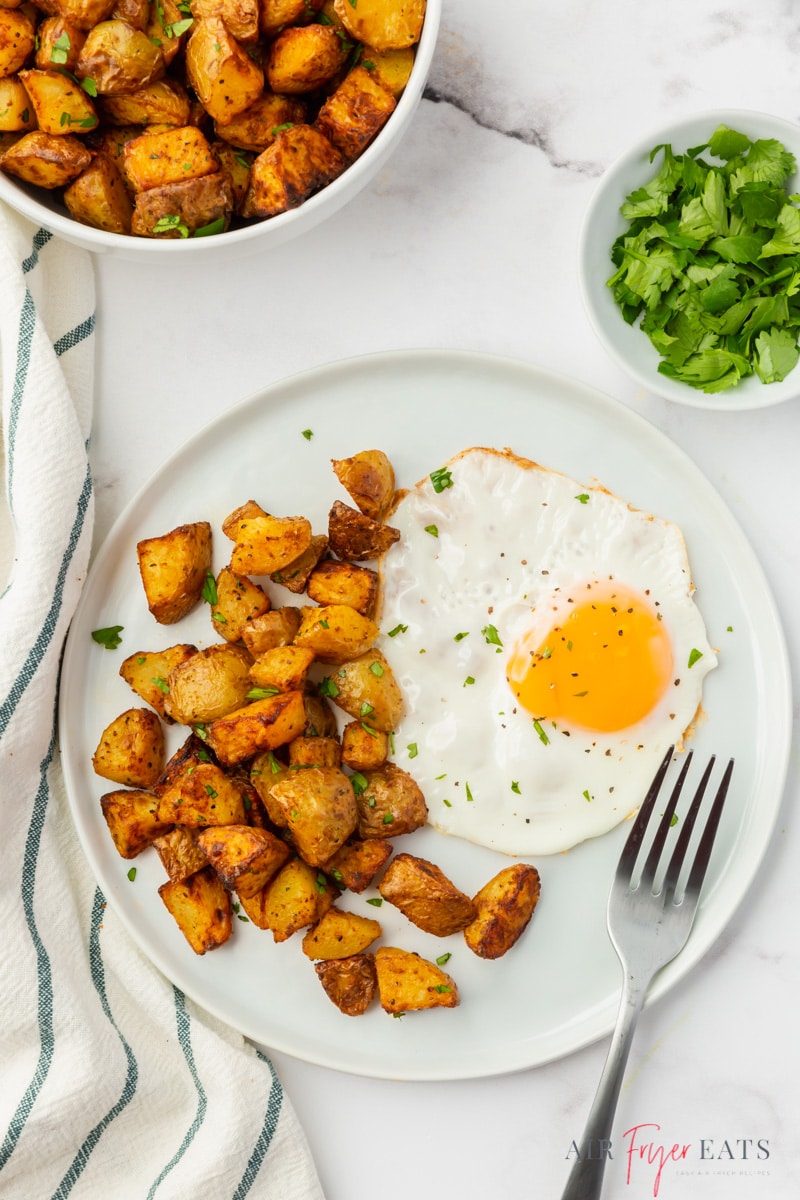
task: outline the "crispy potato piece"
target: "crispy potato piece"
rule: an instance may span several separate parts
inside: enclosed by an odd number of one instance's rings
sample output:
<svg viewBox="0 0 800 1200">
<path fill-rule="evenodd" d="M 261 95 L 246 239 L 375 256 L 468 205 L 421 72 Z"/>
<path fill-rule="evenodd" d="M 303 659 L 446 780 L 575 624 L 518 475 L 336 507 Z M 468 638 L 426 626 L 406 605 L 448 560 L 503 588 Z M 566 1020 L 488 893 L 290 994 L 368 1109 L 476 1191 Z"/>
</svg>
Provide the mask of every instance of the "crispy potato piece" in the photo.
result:
<svg viewBox="0 0 800 1200">
<path fill-rule="evenodd" d="M 232 35 L 220 16 L 196 19 L 186 46 L 185 56 L 187 79 L 206 111 L 214 121 L 226 122 L 247 109 L 264 90 L 264 72 Z"/>
<path fill-rule="evenodd" d="M 272 581 L 285 587 L 293 593 L 298 594 L 304 592 L 308 580 L 312 572 L 329 548 L 327 535 L 313 535 L 307 549 L 294 560 L 282 569 L 271 574 Z"/>
<path fill-rule="evenodd" d="M 221 527 L 226 537 L 235 542 L 237 540 L 241 524 L 254 517 L 267 517 L 267 513 L 255 500 L 249 499 L 230 513 L 223 519 Z"/>
<path fill-rule="evenodd" d="M 172 624 L 181 619 L 199 602 L 206 576 L 211 567 L 212 534 L 210 525 L 206 520 L 178 526 L 167 534 L 141 540 L 137 545 L 138 562 L 149 610 L 159 624 Z"/>
<path fill-rule="evenodd" d="M 341 910 L 332 905 L 316 925 L 305 934 L 302 943 L 302 949 L 308 958 L 319 960 L 327 960 L 347 958 L 363 952 L 382 934 L 381 925 L 377 920 Z"/>
<path fill-rule="evenodd" d="M 87 93 L 67 76 L 56 70 L 50 71 L 33 69 L 19 71 L 19 77 L 28 93 L 34 110 L 38 127 L 42 132 L 60 136 L 67 132 L 85 132 L 98 126 L 98 118 L 92 102 Z"/>
<path fill-rule="evenodd" d="M 342 731 L 341 746 L 341 762 L 355 772 L 360 772 L 378 768 L 385 762 L 389 751 L 389 735 L 372 727 L 366 720 L 349 722 Z"/>
<path fill-rule="evenodd" d="M 169 723 L 174 719 L 166 711 L 166 702 L 170 691 L 168 680 L 172 670 L 180 664 L 184 663 L 198 653 L 197 647 L 192 644 L 183 643 L 172 646 L 162 651 L 144 651 L 135 653 L 127 657 L 120 666 L 119 674 L 138 696 L 155 709 L 158 714 Z"/>
<path fill-rule="evenodd" d="M 293 25 L 310 17 L 321 8 L 323 0 L 261 0 L 260 7 L 260 31 L 263 36 L 270 38 L 281 32 L 286 26 Z"/>
<path fill-rule="evenodd" d="M 230 765 L 285 744 L 301 733 L 305 726 L 305 708 L 302 691 L 280 693 L 257 701 L 213 721 L 209 726 L 207 734 L 208 743 L 221 762 Z"/>
<path fill-rule="evenodd" d="M 293 606 L 284 606 L 272 610 L 248 622 L 242 632 L 242 639 L 254 658 L 259 658 L 269 650 L 291 644 L 301 623 L 301 614 L 299 609 Z"/>
<path fill-rule="evenodd" d="M 146 30 L 150 17 L 150 0 L 114 0 L 113 8 L 109 14 L 111 18 L 123 20 L 135 29 Z"/>
<path fill-rule="evenodd" d="M 204 853 L 198 846 L 191 831 L 184 826 L 176 826 L 167 833 L 155 839 L 153 844 L 169 878 L 174 881 L 182 880 L 207 866 L 208 861 Z"/>
<path fill-rule="evenodd" d="M 363 66 L 356 66 L 346 77 L 322 106 L 317 117 L 316 126 L 341 153 L 346 161 L 350 162 L 359 156 L 387 121 L 396 107 L 396 100 L 380 78 Z"/>
<path fill-rule="evenodd" d="M 78 138 L 70 134 L 53 136 L 37 129 L 25 134 L 4 152 L 0 161 L 0 166 L 5 172 L 34 185 L 48 189 L 60 188 L 72 182 L 91 162 L 91 154 Z"/>
<path fill-rule="evenodd" d="M 405 89 L 408 83 L 415 61 L 415 52 L 412 47 L 382 51 L 369 50 L 367 62 L 361 61 L 397 100 Z"/>
<path fill-rule="evenodd" d="M 358 825 L 358 835 L 362 838 L 386 838 L 412 832 L 426 823 L 428 810 L 422 791 L 408 772 L 387 761 L 378 769 L 362 774 L 366 783 L 357 789 Z"/>
<path fill-rule="evenodd" d="M 235 890 L 240 898 L 251 897 L 260 892 L 292 855 L 292 851 L 287 844 L 267 830 L 244 825 L 232 825 L 204 830 L 197 835 L 197 843 L 228 890 Z"/>
<path fill-rule="evenodd" d="M 273 143 L 256 158 L 253 164 L 247 193 L 242 208 L 244 217 L 270 217 L 298 206 L 311 195 L 327 185 L 341 173 L 345 165 L 342 155 L 319 131 L 309 125 L 300 123 L 280 132 Z"/>
<path fill-rule="evenodd" d="M 184 880 L 169 880 L 158 889 L 160 896 L 194 951 L 201 955 L 222 945 L 230 938 L 232 931 L 232 904 L 229 894 L 212 868 L 207 867 Z"/>
<path fill-rule="evenodd" d="M 380 896 L 396 907 L 416 926 L 435 936 L 444 937 L 463 929 L 477 917 L 477 907 L 472 899 L 455 886 L 433 862 L 401 852 L 392 860 L 379 885 Z"/>
<path fill-rule="evenodd" d="M 122 857 L 128 859 L 136 857 L 141 851 L 155 842 L 159 838 L 171 832 L 171 825 L 158 819 L 158 799 L 149 791 L 137 789 L 113 791 L 102 796 L 100 802 L 101 810 L 116 848 Z"/>
<path fill-rule="evenodd" d="M 457 987 L 452 977 L 435 964 L 414 953 L 396 947 L 382 946 L 374 953 L 380 1002 L 385 1012 L 393 1014 L 439 1007 L 453 1008 L 460 1003 Z"/>
<path fill-rule="evenodd" d="M 204 134 L 196 126 L 186 125 L 155 133 L 146 132 L 125 144 L 123 155 L 123 173 L 130 188 L 136 192 L 184 180 L 194 179 L 217 172 L 219 168 L 219 163 Z"/>
<path fill-rule="evenodd" d="M 230 178 L 226 172 L 221 171 L 196 178 L 147 189 L 136 196 L 131 228 L 132 234 L 172 239 L 187 237 L 210 226 L 227 230 L 234 207 L 234 198 Z"/>
<path fill-rule="evenodd" d="M 366 450 L 348 458 L 331 460 L 334 473 L 360 511 L 375 520 L 382 521 L 393 505 L 395 494 L 395 476 L 393 467 L 385 452 L 378 450 Z"/>
<path fill-rule="evenodd" d="M 36 35 L 35 65 L 42 70 L 52 70 L 59 69 L 74 75 L 81 50 L 87 34 L 72 22 L 61 16 L 45 17 L 38 25 Z"/>
<path fill-rule="evenodd" d="M 303 517 L 277 517 L 267 514 L 261 515 L 255 514 L 237 522 L 235 543 L 231 555 L 230 566 L 234 572 L 244 575 L 267 576 L 286 567 L 308 548 L 311 542 L 312 532 L 310 521 Z"/>
<path fill-rule="evenodd" d="M 374 957 L 371 953 L 353 955 L 345 959 L 332 959 L 315 963 L 315 971 L 326 993 L 331 1000 L 345 1015 L 352 1016 L 362 1015 L 372 1003 L 377 990 L 377 979 Z"/>
<path fill-rule="evenodd" d="M 250 669 L 250 678 L 254 685 L 265 688 L 275 688 L 279 691 L 304 690 L 309 669 L 314 660 L 313 651 L 303 647 L 292 645 L 272 647 L 258 657 Z"/>
<path fill-rule="evenodd" d="M 124 20 L 112 19 L 93 25 L 89 30 L 80 54 L 76 70 L 78 77 L 92 79 L 100 95 L 119 95 L 134 91 L 162 77 L 165 71 L 165 61 L 160 47 L 154 44 L 144 31 L 135 29 Z"/>
<path fill-rule="evenodd" d="M 154 44 L 160 47 L 166 66 L 170 65 L 187 41 L 191 25 L 186 25 L 186 13 L 179 8 L 175 0 L 158 0 L 150 5 L 149 12 L 146 19 L 145 32 Z"/>
<path fill-rule="evenodd" d="M 211 605 L 211 616 L 218 633 L 229 642 L 238 642 L 248 622 L 270 611 L 272 601 L 262 588 L 247 577 L 236 574 L 228 567 L 223 567 L 216 578 L 216 602 Z"/>
<path fill-rule="evenodd" d="M 233 644 L 213 644 L 177 663 L 167 677 L 167 692 L 164 698 L 165 711 L 172 719 L 186 725 L 206 724 L 240 708 L 245 704 L 251 685 L 249 673 L 252 661 L 245 647 Z"/>
<path fill-rule="evenodd" d="M 12 76 L 22 68 L 34 51 L 36 39 L 36 30 L 34 22 L 27 13 L 14 9 L 0 8 L 0 77 Z"/>
<path fill-rule="evenodd" d="M 321 866 L 329 860 L 355 829 L 358 815 L 353 786 L 348 776 L 336 766 L 310 766 L 304 769 L 291 771 L 271 788 L 271 799 L 283 809 L 286 826 L 302 858 L 311 866 Z"/>
<path fill-rule="evenodd" d="M 131 708 L 118 716 L 105 728 L 93 756 L 92 762 L 95 773 L 114 782 L 133 788 L 148 789 L 155 784 L 164 766 L 165 746 L 163 730 L 157 714 L 148 709 Z"/>
<path fill-rule="evenodd" d="M 540 878 L 537 869 L 530 864 L 516 863 L 501 870 L 473 897 L 477 912 L 475 919 L 464 929 L 464 938 L 468 947 L 481 958 L 494 959 L 501 957 L 513 946 L 529 923 L 540 895 Z"/>
<path fill-rule="evenodd" d="M 28 93 L 18 76 L 0 78 L 0 132 L 22 132 L 34 129 L 36 124 L 35 116 Z"/>
<path fill-rule="evenodd" d="M 192 0 L 191 9 L 195 19 L 220 17 L 233 37 L 240 43 L 249 44 L 258 40 L 259 32 L 259 0 Z"/>
<path fill-rule="evenodd" d="M 130 234 L 133 207 L 121 174 L 114 160 L 103 154 L 97 154 L 86 168 L 65 190 L 63 196 L 64 202 L 72 217 L 83 224 L 115 233 Z"/>
<path fill-rule="evenodd" d="M 170 759 L 154 788 L 159 800 L 158 813 L 161 820 L 194 828 L 247 823 L 246 797 L 243 782 L 228 774 L 212 759 L 199 738 L 191 736 Z"/>
<path fill-rule="evenodd" d="M 334 10 L 348 32 L 354 39 L 378 50 L 396 49 L 412 45 L 419 41 L 425 14 L 426 0 L 359 0 L 355 7 L 350 0 L 334 0 Z"/>
<path fill-rule="evenodd" d="M 188 93 L 178 80 L 171 78 L 157 80 L 125 95 L 106 96 L 99 98 L 99 109 L 105 122 L 124 125 L 130 124 L 141 125 L 159 124 L 163 125 L 184 126 L 189 125 L 191 109 Z"/>
<path fill-rule="evenodd" d="M 293 95 L 305 93 L 320 88 L 334 78 L 344 66 L 348 53 L 342 40 L 331 26 L 316 24 L 289 27 L 277 34 L 270 44 L 266 68 L 266 75 L 269 86 L 275 93 Z"/>
<path fill-rule="evenodd" d="M 304 694 L 304 703 L 306 714 L 306 724 L 303 731 L 304 735 L 310 737 L 338 737 L 338 723 L 335 713 L 324 696 L 320 695 L 315 684 L 308 684 Z"/>
<path fill-rule="evenodd" d="M 404 705 L 402 693 L 387 659 L 377 648 L 373 647 L 364 654 L 341 664 L 325 684 L 326 692 L 336 705 L 350 716 L 367 722 L 371 728 L 386 733 L 395 729 L 402 715 Z"/>
<path fill-rule="evenodd" d="M 343 604 L 353 608 L 363 615 L 371 617 L 374 612 L 378 594 L 378 574 L 371 569 L 351 563 L 327 559 L 322 562 L 313 570 L 308 579 L 306 589 L 309 598 L 321 605 Z"/>
<path fill-rule="evenodd" d="M 271 793 L 272 787 L 286 777 L 289 771 L 288 766 L 280 761 L 271 750 L 256 756 L 251 763 L 250 772 L 250 781 L 266 811 L 269 818 L 273 825 L 280 829 L 287 827 L 283 806 L 273 799 Z"/>
<path fill-rule="evenodd" d="M 394 851 L 390 841 L 372 838 L 363 840 L 354 840 L 344 844 L 325 865 L 325 870 L 337 884 L 355 893 L 361 893 L 367 888 Z"/>
<path fill-rule="evenodd" d="M 260 897 L 252 898 L 254 912 L 261 906 L 266 928 L 272 931 L 274 942 L 283 942 L 299 930 L 316 924 L 330 907 L 338 893 L 326 876 L 299 858 L 292 858 L 284 866 L 266 887 Z M 250 899 L 242 902 L 246 912 L 250 915 Z"/>
<path fill-rule="evenodd" d="M 328 533 L 330 549 L 338 558 L 350 561 L 359 561 L 377 558 L 388 550 L 400 537 L 399 531 L 391 526 L 383 524 L 337 500 L 330 509 L 328 523 Z"/>
<path fill-rule="evenodd" d="M 289 761 L 289 767 L 311 766 L 332 767 L 339 767 L 341 760 L 341 748 L 337 739 L 332 737 L 311 736 L 307 737 L 302 735 L 293 739 L 288 745 Z"/>
<path fill-rule="evenodd" d="M 259 153 L 273 142 L 284 125 L 304 122 L 306 118 L 305 104 L 295 97 L 278 95 L 267 91 L 261 95 L 245 110 L 228 121 L 215 121 L 215 132 L 218 137 L 236 147 Z"/>
<path fill-rule="evenodd" d="M 312 650 L 317 660 L 324 663 L 342 663 L 361 656 L 371 647 L 378 634 L 378 627 L 372 620 L 346 605 L 332 604 L 315 608 L 305 607 L 301 609 L 301 623 L 294 640 L 295 644 Z"/>
<path fill-rule="evenodd" d="M 251 157 L 250 153 L 239 149 L 233 145 L 220 140 L 216 140 L 211 144 L 220 162 L 221 171 L 227 174 L 230 180 L 234 203 L 234 212 L 238 214 L 248 185 Z"/>
<path fill-rule="evenodd" d="M 37 8 L 50 15 L 62 16 L 80 29 L 86 31 L 108 18 L 115 4 L 115 0 L 37 0 Z"/>
</svg>

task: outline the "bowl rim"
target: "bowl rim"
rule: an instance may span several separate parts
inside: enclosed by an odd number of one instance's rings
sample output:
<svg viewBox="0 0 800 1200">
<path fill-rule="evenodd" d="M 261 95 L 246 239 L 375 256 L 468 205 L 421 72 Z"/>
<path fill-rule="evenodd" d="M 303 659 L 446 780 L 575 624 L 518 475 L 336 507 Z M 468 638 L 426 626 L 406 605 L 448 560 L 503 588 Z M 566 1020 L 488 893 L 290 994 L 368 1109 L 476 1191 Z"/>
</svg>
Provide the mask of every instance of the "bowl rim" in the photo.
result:
<svg viewBox="0 0 800 1200">
<path fill-rule="evenodd" d="M 619 201 L 616 209 L 618 233 L 625 231 L 626 223 L 618 210 L 630 189 L 619 185 L 621 177 L 634 166 L 646 169 L 652 148 L 669 143 L 678 153 L 699 142 L 683 132 L 706 125 L 709 138 L 718 125 L 725 124 L 734 129 L 749 123 L 760 125 L 752 132 L 757 137 L 776 136 L 795 155 L 800 170 L 800 122 L 761 110 L 720 107 L 693 111 L 653 127 L 615 157 L 601 175 L 585 209 L 578 240 L 578 282 L 584 310 L 598 340 L 619 367 L 653 395 L 687 407 L 724 412 L 749 411 L 775 406 L 800 395 L 800 362 L 784 381 L 765 385 L 753 376 L 723 393 L 708 394 L 659 374 L 657 368 L 659 356 L 652 346 L 653 370 L 645 370 L 622 349 L 626 329 L 647 343 L 646 337 L 635 327 L 627 326 L 608 292 L 619 326 L 620 338 L 608 334 L 604 316 L 610 309 L 598 300 L 599 286 L 590 265 L 597 221 L 606 213 L 616 191 Z M 611 240 L 607 244 L 609 271 L 602 284 L 611 273 Z"/>
</svg>

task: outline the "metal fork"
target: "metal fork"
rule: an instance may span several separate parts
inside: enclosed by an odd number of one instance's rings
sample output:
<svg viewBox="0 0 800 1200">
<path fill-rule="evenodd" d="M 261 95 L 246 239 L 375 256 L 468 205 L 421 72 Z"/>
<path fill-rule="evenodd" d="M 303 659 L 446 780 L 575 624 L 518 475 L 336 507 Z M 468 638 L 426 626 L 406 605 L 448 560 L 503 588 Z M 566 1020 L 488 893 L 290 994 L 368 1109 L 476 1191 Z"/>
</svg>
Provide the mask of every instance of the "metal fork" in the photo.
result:
<svg viewBox="0 0 800 1200">
<path fill-rule="evenodd" d="M 663 815 L 653 817 L 653 810 L 675 750 L 671 746 L 656 774 L 623 849 L 610 892 L 607 916 L 608 931 L 625 973 L 619 1013 L 605 1065 L 562 1200 L 599 1200 L 605 1166 L 610 1150 L 610 1132 L 635 1027 L 649 986 L 654 974 L 674 958 L 686 943 L 692 926 L 733 769 L 733 758 L 727 765 L 690 865 L 686 855 L 715 760 L 712 756 L 705 769 L 665 869 L 661 866 L 666 840 L 693 755 L 687 753 Z M 636 866 L 652 824 L 656 826 L 644 864 L 637 876 Z"/>
</svg>

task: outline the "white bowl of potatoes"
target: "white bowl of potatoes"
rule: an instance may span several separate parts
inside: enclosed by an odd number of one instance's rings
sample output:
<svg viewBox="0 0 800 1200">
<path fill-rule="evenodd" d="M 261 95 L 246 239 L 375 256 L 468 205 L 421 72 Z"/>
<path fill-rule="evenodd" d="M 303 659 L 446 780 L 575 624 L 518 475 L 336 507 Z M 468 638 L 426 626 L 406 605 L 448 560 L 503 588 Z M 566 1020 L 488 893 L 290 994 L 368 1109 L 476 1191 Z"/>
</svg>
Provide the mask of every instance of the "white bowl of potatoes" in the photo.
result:
<svg viewBox="0 0 800 1200">
<path fill-rule="evenodd" d="M 86 249 L 136 259 L 167 255 L 245 252 L 277 245 L 320 223 L 350 200 L 383 165 L 412 120 L 429 72 L 441 15 L 441 0 L 243 0 L 34 0 L 21 8 L 0 7 L 0 199 L 37 224 Z"/>
</svg>

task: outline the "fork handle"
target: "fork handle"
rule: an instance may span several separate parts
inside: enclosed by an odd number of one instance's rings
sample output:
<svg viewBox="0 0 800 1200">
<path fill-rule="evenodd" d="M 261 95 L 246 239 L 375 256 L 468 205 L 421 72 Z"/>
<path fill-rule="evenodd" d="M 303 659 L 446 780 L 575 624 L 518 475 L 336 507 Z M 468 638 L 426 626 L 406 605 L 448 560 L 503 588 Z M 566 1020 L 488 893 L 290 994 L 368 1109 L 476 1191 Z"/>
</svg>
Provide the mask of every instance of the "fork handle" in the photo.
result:
<svg viewBox="0 0 800 1200">
<path fill-rule="evenodd" d="M 618 1015 L 610 1046 L 592 1106 L 578 1147 L 580 1155 L 574 1162 L 561 1200 L 600 1200 L 606 1162 L 611 1153 L 611 1129 L 635 1027 L 642 1007 L 651 976 L 641 980 L 626 976 Z"/>
</svg>

